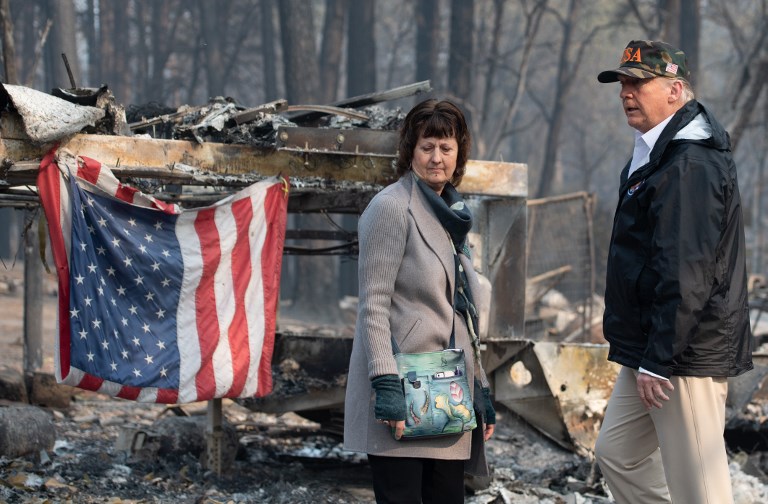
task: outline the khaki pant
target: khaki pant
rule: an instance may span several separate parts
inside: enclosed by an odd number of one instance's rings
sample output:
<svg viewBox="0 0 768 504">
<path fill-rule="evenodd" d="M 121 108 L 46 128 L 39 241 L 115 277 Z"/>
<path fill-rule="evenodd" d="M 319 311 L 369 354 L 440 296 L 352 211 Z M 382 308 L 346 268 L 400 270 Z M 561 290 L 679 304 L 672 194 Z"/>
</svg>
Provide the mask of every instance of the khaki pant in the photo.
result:
<svg viewBox="0 0 768 504">
<path fill-rule="evenodd" d="M 639 398 L 636 387 L 636 371 L 622 366 L 609 402 L 595 448 L 596 458 L 612 493 L 618 503 L 728 504 L 733 502 L 728 462 L 723 435 L 725 423 L 725 404 L 727 392 L 727 378 L 674 376 L 670 379 L 675 391 L 664 390 L 671 400 L 662 402 L 664 407 L 647 410 Z"/>
</svg>

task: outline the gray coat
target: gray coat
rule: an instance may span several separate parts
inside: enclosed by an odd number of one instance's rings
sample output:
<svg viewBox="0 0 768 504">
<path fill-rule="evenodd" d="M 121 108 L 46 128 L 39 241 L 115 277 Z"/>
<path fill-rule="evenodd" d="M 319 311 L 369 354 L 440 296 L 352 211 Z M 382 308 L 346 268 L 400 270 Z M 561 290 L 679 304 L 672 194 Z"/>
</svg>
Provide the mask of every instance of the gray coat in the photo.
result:
<svg viewBox="0 0 768 504">
<path fill-rule="evenodd" d="M 407 353 L 435 351 L 447 347 L 451 332 L 455 273 L 453 250 L 447 233 L 432 211 L 425 197 L 415 183 L 411 172 L 375 196 L 361 217 L 358 225 L 360 249 L 359 266 L 359 307 L 346 392 L 345 411 L 344 447 L 348 450 L 383 456 L 418 457 L 441 459 L 467 460 L 466 472 L 486 476 L 487 467 L 480 427 L 466 434 L 419 440 L 395 441 L 387 426 L 376 422 L 374 414 L 375 398 L 370 379 L 380 375 L 397 373 L 390 337 L 394 337 L 401 351 Z M 476 371 L 468 330 L 463 316 L 455 315 L 456 344 L 464 349 L 468 376 L 471 386 Z M 481 292 L 480 283 L 468 259 L 461 255 L 476 301 L 490 299 L 486 292 Z M 484 373 L 480 370 L 480 379 L 483 386 L 489 386 Z M 485 307 L 478 306 L 480 313 L 487 313 Z"/>
</svg>

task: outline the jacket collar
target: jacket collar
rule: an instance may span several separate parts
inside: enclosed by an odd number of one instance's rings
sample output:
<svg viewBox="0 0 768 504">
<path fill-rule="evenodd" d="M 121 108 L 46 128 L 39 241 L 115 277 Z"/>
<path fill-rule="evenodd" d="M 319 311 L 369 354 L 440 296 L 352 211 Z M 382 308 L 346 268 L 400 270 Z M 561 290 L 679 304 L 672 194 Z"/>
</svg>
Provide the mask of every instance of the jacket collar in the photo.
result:
<svg viewBox="0 0 768 504">
<path fill-rule="evenodd" d="M 712 128 L 712 137 L 702 141 L 710 144 L 711 147 L 720 150 L 730 150 L 730 140 L 727 133 L 707 108 L 696 100 L 691 100 L 675 113 L 659 137 L 651 152 L 649 161 L 645 167 L 634 172 L 632 177 L 628 179 L 627 175 L 630 162 L 622 169 L 620 193 L 622 194 L 626 191 L 629 180 L 633 183 L 637 179 L 646 177 L 656 169 L 662 156 L 678 132 L 687 126 L 700 114 L 702 115 Z"/>
</svg>

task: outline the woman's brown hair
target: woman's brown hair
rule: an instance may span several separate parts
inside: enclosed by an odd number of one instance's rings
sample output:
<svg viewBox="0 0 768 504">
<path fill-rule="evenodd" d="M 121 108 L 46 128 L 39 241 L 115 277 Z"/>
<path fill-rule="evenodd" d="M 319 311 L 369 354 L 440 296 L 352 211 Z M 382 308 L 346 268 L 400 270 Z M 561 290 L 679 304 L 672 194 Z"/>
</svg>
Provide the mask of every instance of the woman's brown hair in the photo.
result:
<svg viewBox="0 0 768 504">
<path fill-rule="evenodd" d="M 426 137 L 447 138 L 455 137 L 458 144 L 458 152 L 456 169 L 451 180 L 452 185 L 456 187 L 460 184 L 466 169 L 466 165 L 471 147 L 471 136 L 464 115 L 458 107 L 452 102 L 445 100 L 428 99 L 414 106 L 408 113 L 400 130 L 400 137 L 396 168 L 399 177 L 411 170 L 411 164 L 415 147 L 420 136 Z"/>
</svg>

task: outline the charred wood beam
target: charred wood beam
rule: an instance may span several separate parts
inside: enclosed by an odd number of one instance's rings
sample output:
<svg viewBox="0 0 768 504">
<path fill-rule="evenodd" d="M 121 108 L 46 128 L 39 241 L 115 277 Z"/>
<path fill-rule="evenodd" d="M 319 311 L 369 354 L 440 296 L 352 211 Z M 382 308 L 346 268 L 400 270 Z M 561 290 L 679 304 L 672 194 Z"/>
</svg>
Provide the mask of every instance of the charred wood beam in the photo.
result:
<svg viewBox="0 0 768 504">
<path fill-rule="evenodd" d="M 113 168 L 115 175 L 123 180 L 133 177 L 153 179 L 158 183 L 172 183 L 190 185 L 210 185 L 224 187 L 239 187 L 265 177 L 276 176 L 288 177 L 294 190 L 304 187 L 317 188 L 306 181 L 321 181 L 327 186 L 344 184 L 344 191 L 350 192 L 375 190 L 396 180 L 397 176 L 392 166 L 394 154 L 356 154 L 296 149 L 280 149 L 258 146 L 206 142 L 202 144 L 186 141 L 103 135 L 77 134 L 60 143 L 60 147 L 80 156 L 93 158 Z M 460 189 L 462 193 L 504 197 L 527 196 L 527 170 L 524 164 L 469 160 Z M 35 184 L 40 159 L 52 148 L 52 144 L 36 144 L 27 140 L 4 137 L 0 141 L 0 189 Z M 345 130 L 327 130 L 327 135 L 350 134 Z"/>
<path fill-rule="evenodd" d="M 291 178 L 319 178 L 330 181 L 344 181 L 378 185 L 390 183 L 396 178 L 391 166 L 391 157 L 359 156 L 344 156 L 333 153 L 303 153 L 277 150 L 273 148 L 245 145 L 210 143 L 197 144 L 189 141 L 140 138 L 119 136 L 77 134 L 59 146 L 79 155 L 92 158 L 112 167 L 117 178 L 140 177 L 198 185 L 225 185 L 229 176 L 237 186 L 242 176 L 265 177 L 282 175 Z M 52 148 L 51 144 L 37 145 L 28 141 L 3 138 L 0 142 L 0 159 L 9 160 L 0 171 L 0 180 L 12 185 L 34 184 L 39 163 L 45 153 Z"/>
</svg>

